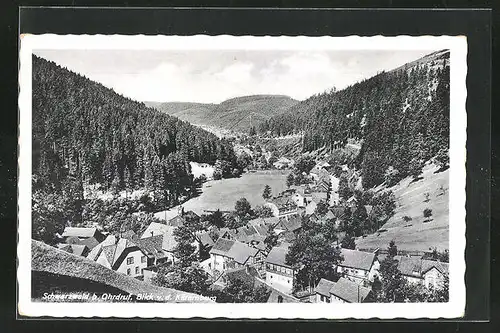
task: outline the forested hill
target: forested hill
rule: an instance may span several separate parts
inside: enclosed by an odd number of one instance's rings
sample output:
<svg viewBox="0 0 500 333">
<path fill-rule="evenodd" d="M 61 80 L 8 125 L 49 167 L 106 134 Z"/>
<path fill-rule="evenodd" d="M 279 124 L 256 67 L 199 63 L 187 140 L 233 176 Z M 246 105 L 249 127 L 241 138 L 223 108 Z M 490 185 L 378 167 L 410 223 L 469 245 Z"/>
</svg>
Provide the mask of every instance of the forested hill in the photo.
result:
<svg viewBox="0 0 500 333">
<path fill-rule="evenodd" d="M 74 183 L 70 188 L 81 188 L 82 184 L 100 183 L 106 188 L 125 189 L 144 187 L 149 189 L 162 191 L 162 196 L 167 200 L 175 201 L 192 182 L 189 161 L 214 163 L 217 159 L 226 160 L 232 163 L 236 159 L 230 143 L 219 139 L 214 135 L 187 123 L 117 94 L 112 90 L 39 57 L 33 56 L 32 106 L 33 110 L 33 164 L 34 188 L 58 191 L 69 181 Z"/>
<path fill-rule="evenodd" d="M 253 95 L 229 99 L 219 104 L 183 103 L 176 102 L 158 103 L 148 102 L 147 104 L 161 111 L 197 125 L 203 125 L 220 128 L 237 132 L 243 132 L 248 133 L 252 126 L 257 126 L 264 121 L 287 110 L 299 102 L 289 97 L 281 95 Z"/>
<path fill-rule="evenodd" d="M 366 188 L 382 183 L 386 172 L 393 172 L 399 180 L 411 174 L 419 174 L 424 162 L 436 156 L 446 161 L 449 144 L 449 51 L 438 51 L 389 72 L 384 72 L 339 91 L 331 91 L 315 95 L 293 106 L 286 112 L 273 117 L 260 125 L 259 132 L 275 136 L 303 133 L 303 151 L 307 152 L 327 147 L 332 150 L 345 145 L 348 139 L 355 139 L 362 142 L 361 151 L 356 162 L 363 171 L 363 183 Z"/>
</svg>

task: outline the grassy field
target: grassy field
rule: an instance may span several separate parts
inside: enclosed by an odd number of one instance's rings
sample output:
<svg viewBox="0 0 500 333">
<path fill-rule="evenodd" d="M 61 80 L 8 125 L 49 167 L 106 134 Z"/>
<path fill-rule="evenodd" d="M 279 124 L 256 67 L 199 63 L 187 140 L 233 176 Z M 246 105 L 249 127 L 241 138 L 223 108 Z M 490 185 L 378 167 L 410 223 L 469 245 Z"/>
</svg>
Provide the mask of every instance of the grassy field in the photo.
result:
<svg viewBox="0 0 500 333">
<path fill-rule="evenodd" d="M 379 230 L 383 231 L 356 240 L 357 248 L 386 248 L 391 240 L 395 240 L 398 249 L 421 251 L 425 251 L 432 247 L 436 247 L 441 250 L 449 248 L 449 195 L 448 191 L 449 185 L 449 170 L 437 173 L 435 166 L 429 165 L 424 168 L 422 179 L 415 182 L 405 179 L 391 189 L 397 198 L 397 206 L 394 216 L 383 226 Z M 425 208 L 432 208 L 432 219 L 427 222 L 422 213 Z M 406 215 L 412 219 L 407 222 L 402 219 Z M 426 203 L 425 193 L 429 193 L 429 198 Z M 441 186 L 445 189 L 445 194 L 440 190 Z"/>
<path fill-rule="evenodd" d="M 218 209 L 225 210 L 232 210 L 237 200 L 244 197 L 251 203 L 252 207 L 265 203 L 262 194 L 265 185 L 267 184 L 271 187 L 273 195 L 286 189 L 286 181 L 287 171 L 271 170 L 269 171 L 258 171 L 254 173 L 245 173 L 239 178 L 235 178 L 209 181 L 203 185 L 203 191 L 200 196 L 193 198 L 182 204 L 185 210 L 192 210 L 200 215 L 205 210 L 214 210 Z M 168 219 L 176 214 L 178 208 L 174 208 L 166 213 Z M 165 212 L 159 212 L 154 215 L 161 219 L 165 219 Z"/>
</svg>

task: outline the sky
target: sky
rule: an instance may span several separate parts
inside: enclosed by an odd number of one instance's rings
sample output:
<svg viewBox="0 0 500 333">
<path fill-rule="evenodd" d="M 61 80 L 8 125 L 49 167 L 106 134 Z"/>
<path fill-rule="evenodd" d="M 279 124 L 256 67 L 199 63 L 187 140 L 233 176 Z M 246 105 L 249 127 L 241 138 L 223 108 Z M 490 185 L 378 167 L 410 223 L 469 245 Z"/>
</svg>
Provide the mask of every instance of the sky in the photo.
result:
<svg viewBox="0 0 500 333">
<path fill-rule="evenodd" d="M 334 87 L 339 90 L 384 70 L 391 70 L 432 52 L 432 50 L 348 51 L 293 51 L 198 50 L 176 51 L 154 50 L 36 50 L 35 54 L 85 76 L 106 86 L 125 96 L 139 101 L 219 103 L 229 98 L 259 94 L 273 94 L 286 95 L 298 100 L 304 100 L 310 96 L 330 89 Z"/>
</svg>

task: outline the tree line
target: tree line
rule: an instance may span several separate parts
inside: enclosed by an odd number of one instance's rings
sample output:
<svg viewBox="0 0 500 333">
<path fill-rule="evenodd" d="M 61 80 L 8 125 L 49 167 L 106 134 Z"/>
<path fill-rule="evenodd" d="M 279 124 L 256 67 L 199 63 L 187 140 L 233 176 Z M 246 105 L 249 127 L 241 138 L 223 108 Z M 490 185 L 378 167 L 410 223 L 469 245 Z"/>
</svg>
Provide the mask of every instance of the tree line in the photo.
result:
<svg viewBox="0 0 500 333">
<path fill-rule="evenodd" d="M 325 147 L 334 150 L 345 146 L 350 138 L 362 142 L 361 150 L 355 162 L 363 172 L 363 186 L 367 188 L 380 184 L 390 178 L 390 182 L 396 182 L 405 177 L 410 176 L 418 177 L 426 161 L 433 158 L 444 169 L 448 164 L 449 130 L 449 52 L 426 62 L 411 67 L 407 66 L 390 72 L 382 72 L 372 78 L 364 80 L 340 91 L 333 90 L 315 95 L 291 108 L 287 112 L 277 115 L 262 123 L 258 129 L 262 133 L 278 136 L 303 133 L 302 148 L 303 152 L 309 152 Z"/>
<path fill-rule="evenodd" d="M 191 172 L 189 161 L 222 165 L 231 170 L 238 167 L 232 144 L 208 132 L 122 96 L 110 89 L 37 56 L 33 56 L 32 106 L 33 120 L 33 156 L 32 161 L 34 197 L 40 199 L 35 204 L 42 214 L 49 194 L 63 205 L 61 220 L 77 224 L 82 223 L 84 202 L 83 191 L 85 185 L 99 184 L 102 189 L 116 191 L 140 189 L 147 189 L 151 194 L 151 199 L 157 207 L 169 207 L 177 204 L 187 197 L 194 196 L 198 185 Z M 231 177 L 234 173 L 225 172 L 221 177 Z M 44 216 L 49 219 L 51 213 Z"/>
</svg>

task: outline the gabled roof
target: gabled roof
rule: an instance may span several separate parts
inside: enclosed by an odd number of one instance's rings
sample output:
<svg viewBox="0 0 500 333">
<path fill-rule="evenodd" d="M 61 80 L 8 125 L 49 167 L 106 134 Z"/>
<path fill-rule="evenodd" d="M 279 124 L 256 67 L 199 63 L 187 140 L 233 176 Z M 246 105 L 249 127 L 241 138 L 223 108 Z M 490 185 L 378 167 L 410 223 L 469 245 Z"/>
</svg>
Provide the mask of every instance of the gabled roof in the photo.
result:
<svg viewBox="0 0 500 333">
<path fill-rule="evenodd" d="M 220 255 L 228 257 L 241 264 L 245 264 L 249 258 L 255 256 L 259 251 L 258 249 L 250 246 L 241 242 L 227 239 L 219 238 L 212 248 L 209 253 L 211 254 Z"/>
<path fill-rule="evenodd" d="M 399 260 L 398 264 L 398 268 L 404 276 L 410 276 L 419 278 L 423 278 L 426 272 L 427 272 L 433 268 L 435 268 L 442 274 L 448 274 L 448 264 L 442 262 L 424 259 L 412 257 L 408 257 L 396 256 L 395 259 Z"/>
<path fill-rule="evenodd" d="M 144 253 L 150 257 L 155 257 L 153 258 L 160 259 L 165 258 L 165 254 L 162 247 L 163 243 L 163 235 L 158 235 L 154 236 L 145 238 L 137 239 L 134 242 Z"/>
<path fill-rule="evenodd" d="M 98 232 L 97 228 L 93 228 L 73 227 L 65 227 L 63 234 L 62 232 L 62 237 L 69 237 L 73 236 L 81 238 L 85 238 L 92 237 Z"/>
<path fill-rule="evenodd" d="M 286 262 L 286 255 L 288 252 L 288 248 L 280 247 L 273 247 L 269 253 L 266 259 L 266 263 L 273 264 L 277 265 L 291 268 L 291 266 L 287 265 Z"/>
<path fill-rule="evenodd" d="M 362 302 L 367 297 L 371 290 L 345 278 L 340 278 L 332 287 L 330 290 L 330 294 L 340 298 L 350 303 L 357 303 Z"/>
<path fill-rule="evenodd" d="M 198 236 L 202 245 L 206 247 L 210 247 L 214 245 L 214 242 L 210 236 L 210 235 L 208 231 L 201 231 L 203 232 L 198 232 Z"/>
<path fill-rule="evenodd" d="M 210 254 L 215 254 L 219 255 L 228 256 L 228 253 L 235 241 L 233 240 L 223 239 L 225 238 L 220 237 L 216 242 L 210 251 Z"/>
<path fill-rule="evenodd" d="M 233 246 L 229 249 L 228 256 L 238 263 L 241 264 L 245 264 L 248 260 L 250 257 L 254 257 L 259 251 L 258 249 L 251 247 L 246 244 L 239 242 L 234 242 Z"/>
<path fill-rule="evenodd" d="M 311 193 L 312 201 L 316 202 L 314 203 L 319 203 L 321 201 L 326 201 L 327 197 L 327 193 L 325 192 L 318 192 L 316 191 Z"/>
<path fill-rule="evenodd" d="M 240 280 L 245 284 L 251 287 L 253 287 L 255 283 L 255 277 L 259 275 L 257 271 L 254 267 L 250 266 L 243 266 L 243 267 L 231 269 L 224 272 L 223 274 L 226 278 L 230 280 L 234 280 L 238 279 Z"/>
<path fill-rule="evenodd" d="M 366 252 L 348 249 L 341 249 L 341 253 L 344 258 L 344 260 L 339 264 L 340 266 L 369 271 L 370 270 L 375 259 L 375 254 L 373 253 Z"/>
<path fill-rule="evenodd" d="M 177 245 L 177 240 L 176 242 L 174 234 L 175 227 L 160 223 L 152 222 L 146 229 L 140 238 L 145 238 L 158 235 L 163 235 L 163 241 L 162 246 L 163 250 L 170 252 L 174 250 Z"/>
<path fill-rule="evenodd" d="M 185 219 L 181 216 L 179 215 L 169 220 L 168 223 L 169 226 L 173 226 L 176 227 L 181 226 L 185 223 Z"/>
<path fill-rule="evenodd" d="M 315 289 L 316 293 L 318 293 L 324 296 L 330 297 L 330 291 L 335 284 L 335 282 L 322 278 L 321 278 L 317 285 Z"/>
<path fill-rule="evenodd" d="M 58 248 L 68 253 L 71 253 L 80 256 L 82 256 L 86 254 L 85 252 L 88 251 L 88 247 L 84 245 L 80 244 L 76 244 L 74 243 L 70 244 L 66 244 L 60 243 L 62 244 L 58 244 Z"/>
<path fill-rule="evenodd" d="M 295 216 L 284 217 L 280 218 L 280 222 L 277 226 L 277 228 L 280 228 L 285 230 L 286 231 L 294 232 L 302 227 L 302 218 L 297 215 L 293 215 Z"/>
<path fill-rule="evenodd" d="M 267 301 L 267 303 L 280 303 L 278 302 L 287 303 L 298 303 L 301 301 L 300 300 L 292 296 L 282 292 L 277 289 L 270 286 L 266 285 L 270 290 L 271 288 L 271 292 Z"/>
</svg>

